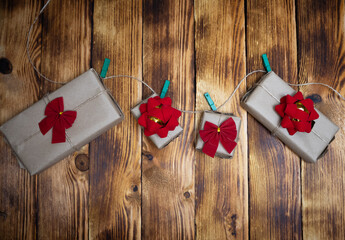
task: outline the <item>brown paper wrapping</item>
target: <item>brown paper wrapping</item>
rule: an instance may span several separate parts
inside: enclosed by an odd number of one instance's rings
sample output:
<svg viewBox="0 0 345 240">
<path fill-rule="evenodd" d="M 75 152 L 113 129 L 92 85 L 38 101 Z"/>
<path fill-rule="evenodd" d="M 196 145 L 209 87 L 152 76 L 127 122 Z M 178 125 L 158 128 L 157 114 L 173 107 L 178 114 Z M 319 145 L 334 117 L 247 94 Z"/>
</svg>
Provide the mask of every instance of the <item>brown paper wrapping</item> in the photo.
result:
<svg viewBox="0 0 345 240">
<path fill-rule="evenodd" d="M 239 139 L 240 128 L 241 124 L 241 119 L 231 114 L 215 112 L 208 111 L 204 111 L 202 119 L 200 125 L 200 130 L 203 130 L 206 121 L 210 122 L 218 126 L 220 126 L 223 122 L 231 117 L 234 121 L 236 125 L 237 133 L 237 137 L 235 140 L 237 143 Z M 221 143 L 219 143 L 215 156 L 222 158 L 226 158 L 228 159 L 233 157 L 235 149 L 230 153 L 227 152 Z M 204 144 L 203 140 L 201 138 L 199 134 L 198 137 L 196 144 L 196 149 L 200 151 L 202 151 Z"/>
<path fill-rule="evenodd" d="M 98 75 L 94 69 L 91 69 L 52 93 L 44 97 L 39 101 L 4 124 L 0 128 L 7 141 L 11 146 L 15 153 L 21 166 L 27 169 L 32 175 L 40 172 L 51 166 L 91 141 L 124 119 L 124 115 L 116 102 L 108 92 Z M 44 117 L 44 111 L 46 106 L 51 100 L 62 96 L 64 99 L 64 111 L 73 110 L 77 111 L 77 117 L 72 127 L 66 130 L 66 142 L 60 143 L 52 144 L 52 129 L 45 136 L 40 132 L 38 124 Z"/>
<path fill-rule="evenodd" d="M 159 137 L 157 134 L 152 135 L 148 137 L 156 146 L 158 149 L 162 149 L 163 148 L 167 145 L 173 140 L 179 136 L 183 131 L 182 127 L 179 124 L 173 131 L 169 131 L 168 134 L 168 136 L 164 138 Z M 147 102 L 149 98 L 157 96 L 157 94 L 153 94 L 148 98 L 144 100 L 137 105 L 133 108 L 132 107 L 131 112 L 135 117 L 137 119 L 141 116 L 141 112 L 140 112 L 139 108 L 142 103 L 147 103 Z"/>
<path fill-rule="evenodd" d="M 262 77 L 262 79 L 250 90 L 245 94 L 241 100 L 241 106 L 245 109 L 255 118 L 305 161 L 314 163 L 315 162 L 324 155 L 328 146 L 333 139 L 336 133 L 339 129 L 335 124 L 324 115 L 316 109 L 317 113 L 319 114 L 319 118 L 317 119 L 311 133 L 298 132 L 292 136 L 288 133 L 287 129 L 280 127 L 281 118 L 275 110 L 274 107 L 280 103 L 280 99 L 286 95 L 293 95 L 297 92 L 272 71 Z"/>
</svg>

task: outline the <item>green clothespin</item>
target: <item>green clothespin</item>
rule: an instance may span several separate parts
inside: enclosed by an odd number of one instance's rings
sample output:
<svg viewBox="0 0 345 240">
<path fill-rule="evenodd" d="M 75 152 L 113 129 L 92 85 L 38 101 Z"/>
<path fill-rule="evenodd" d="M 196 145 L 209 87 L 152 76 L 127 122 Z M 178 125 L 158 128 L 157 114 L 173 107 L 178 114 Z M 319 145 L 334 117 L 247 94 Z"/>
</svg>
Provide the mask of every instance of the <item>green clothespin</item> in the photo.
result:
<svg viewBox="0 0 345 240">
<path fill-rule="evenodd" d="M 266 54 L 263 54 L 262 57 L 264 65 L 265 68 L 267 72 L 268 72 L 272 71 L 270 65 Z"/>
<path fill-rule="evenodd" d="M 110 62 L 110 59 L 106 58 L 105 58 L 104 62 L 100 76 L 103 78 L 105 78 L 107 73 Z"/>
<path fill-rule="evenodd" d="M 217 109 L 209 94 L 209 93 L 206 92 L 204 95 L 208 103 L 213 111 L 216 111 Z"/>
<path fill-rule="evenodd" d="M 164 98 L 168 90 L 169 84 L 170 86 L 170 81 L 168 80 L 166 80 L 163 87 L 162 92 L 161 90 L 160 98 Z"/>
</svg>

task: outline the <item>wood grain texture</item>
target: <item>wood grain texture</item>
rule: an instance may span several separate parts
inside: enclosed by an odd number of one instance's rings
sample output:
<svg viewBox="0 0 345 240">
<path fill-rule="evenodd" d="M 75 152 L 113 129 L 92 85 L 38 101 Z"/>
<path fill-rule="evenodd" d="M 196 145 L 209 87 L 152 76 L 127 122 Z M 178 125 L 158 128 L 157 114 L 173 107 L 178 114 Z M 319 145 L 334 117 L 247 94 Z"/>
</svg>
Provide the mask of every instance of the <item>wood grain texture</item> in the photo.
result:
<svg viewBox="0 0 345 240">
<path fill-rule="evenodd" d="M 26 56 L 26 43 L 27 31 L 31 22 L 38 13 L 41 7 L 40 2 L 34 1 L 0 1 L 0 63 L 0 125 L 25 109 L 38 99 L 38 84 L 34 72 L 29 63 Z M 36 235 L 37 227 L 36 223 L 37 219 L 37 177 L 31 177 L 27 170 L 20 169 L 16 158 L 12 152 L 10 146 L 6 144 L 3 137 L 0 137 L 0 239 L 35 239 Z M 41 52 L 41 48 L 40 39 L 41 29 L 40 25 L 36 25 L 33 30 L 32 36 L 32 40 L 29 46 L 32 53 L 33 60 L 39 67 L 39 56 Z M 6 64 L 5 58 L 10 64 Z"/>
<path fill-rule="evenodd" d="M 315 164 L 302 163 L 302 197 L 303 235 L 304 239 L 345 239 L 345 230 L 343 226 L 345 225 L 345 195 L 344 191 L 345 181 L 345 151 L 344 147 L 345 143 L 344 126 L 345 126 L 344 115 L 345 103 L 335 94 L 327 88 L 320 86 L 307 86 L 301 88 L 302 92 L 316 102 L 316 107 L 339 126 L 340 130 L 331 144 L 328 153 Z M 345 56 L 345 24 L 344 20 L 345 10 L 344 1 L 297 1 L 297 19 L 299 24 L 298 33 L 299 78 L 301 83 L 310 82 L 320 82 L 328 84 L 332 86 L 344 95 L 345 93 L 345 64 L 344 60 Z"/>
<path fill-rule="evenodd" d="M 158 150 L 147 137 L 143 136 L 142 190 L 142 234 L 144 239 L 194 239 L 194 202 L 195 198 L 194 189 L 194 114 L 182 114 L 179 123 L 184 129 L 183 134 L 173 141 L 162 150 Z M 169 79 L 171 82 L 167 96 L 172 98 L 172 106 L 185 109 L 193 109 L 194 105 L 194 12 L 192 1 L 156 1 L 150 0 L 144 2 L 143 9 L 143 69 L 144 80 L 152 86 L 159 94 L 165 79 Z"/>
<path fill-rule="evenodd" d="M 79 153 L 88 154 L 88 144 L 79 151 L 68 157 L 52 167 L 39 174 L 38 179 L 38 238 L 43 239 L 70 239 L 80 237 L 78 238 L 88 239 L 88 207 L 89 175 L 89 171 L 81 171 L 76 168 L 75 162 L 75 158 Z M 71 80 L 89 69 L 90 65 L 91 25 L 90 2 L 81 0 L 75 1 L 52 1 L 44 13 L 42 19 L 42 54 L 41 69 L 42 73 L 55 81 L 64 82 Z M 49 91 L 51 92 L 62 86 L 55 84 L 51 84 L 41 79 L 41 97 Z"/>
<path fill-rule="evenodd" d="M 248 239 L 248 210 L 247 155 L 247 135 L 246 112 L 239 108 L 239 96 L 244 93 L 246 88 L 244 83 L 229 103 L 219 110 L 224 113 L 231 113 L 242 118 L 240 134 L 240 140 L 233 159 L 212 158 L 199 151 L 196 155 L 196 235 L 198 239 Z M 208 91 L 216 106 L 220 106 L 228 97 L 245 74 L 245 20 L 244 1 L 218 1 L 196 0 L 195 5 L 195 16 L 196 74 L 197 110 L 210 109 L 203 95 Z M 199 126 L 201 115 L 197 122 L 199 130 Z"/>
<path fill-rule="evenodd" d="M 141 239 L 141 132 L 136 120 L 130 113 L 130 109 L 138 103 L 141 98 L 142 87 L 138 82 L 127 78 L 115 78 L 117 79 L 106 80 L 105 84 L 111 91 L 125 114 L 125 120 L 91 143 L 90 190 L 90 239 Z M 142 1 L 132 1 L 122 0 L 118 1 L 94 0 L 94 6 L 92 64 L 98 72 L 100 72 L 105 58 L 111 59 L 110 65 L 107 76 L 118 74 L 125 74 L 142 78 Z"/>
<path fill-rule="evenodd" d="M 255 239 L 302 239 L 301 216 L 300 159 L 279 140 L 275 137 L 265 128 L 249 115 L 248 120 L 249 175 L 249 199 L 250 238 Z M 258 69 L 263 69 L 261 55 L 267 53 L 273 71 L 286 81 L 297 83 L 297 53 L 295 7 L 295 1 L 272 0 L 267 1 L 247 0 L 247 29 L 246 33 L 247 43 L 247 72 Z M 259 78 L 258 74 L 247 81 L 249 89 Z"/>
<path fill-rule="evenodd" d="M 184 130 L 183 134 L 162 150 L 158 150 L 142 132 L 136 120 L 130 113 L 130 109 L 149 95 L 149 91 L 132 79 L 120 78 L 105 81 L 125 114 L 125 120 L 82 149 L 37 176 L 30 176 L 28 172 L 19 168 L 17 161 L 4 139 L 0 136 L 0 239 L 225 239 L 345 239 L 345 233 L 345 179 L 344 148 L 345 140 L 344 102 L 328 89 L 320 86 L 301 87 L 302 92 L 316 103 L 316 107 L 341 128 L 327 154 L 315 164 L 306 164 L 239 106 L 239 99 L 263 74 L 256 74 L 244 83 L 231 101 L 219 111 L 233 114 L 242 118 L 240 139 L 233 159 L 210 158 L 194 149 L 202 115 L 183 114 L 179 121 Z M 217 107 L 225 100 L 246 72 L 263 68 L 261 54 L 267 53 L 272 69 L 285 80 L 292 83 L 319 82 L 329 84 L 345 95 L 345 45 L 345 1 L 279 0 L 193 0 L 115 0 L 53 0 L 34 27 L 29 47 L 35 64 L 44 74 L 56 81 L 69 81 L 93 66 L 100 73 L 104 58 L 109 58 L 111 62 L 107 75 L 126 74 L 142 78 L 160 94 L 165 78 L 171 81 L 167 96 L 172 98 L 174 107 L 192 110 L 210 109 L 202 94 L 209 92 Z M 43 95 L 60 87 L 46 82 L 35 74 L 27 59 L 25 50 L 27 31 L 45 1 L 29 0 L 2 0 L 0 6 L 0 125 L 40 99 Z"/>
</svg>

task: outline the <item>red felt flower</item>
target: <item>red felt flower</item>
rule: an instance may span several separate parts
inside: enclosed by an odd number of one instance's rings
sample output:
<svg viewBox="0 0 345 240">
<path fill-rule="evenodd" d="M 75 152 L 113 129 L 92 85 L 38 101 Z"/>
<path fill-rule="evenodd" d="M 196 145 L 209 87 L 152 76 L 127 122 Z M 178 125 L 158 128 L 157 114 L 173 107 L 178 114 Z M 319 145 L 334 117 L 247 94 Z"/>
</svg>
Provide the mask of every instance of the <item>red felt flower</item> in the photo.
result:
<svg viewBox="0 0 345 240">
<path fill-rule="evenodd" d="M 297 92 L 294 96 L 286 95 L 280 99 L 280 104 L 275 107 L 276 112 L 283 118 L 281 122 L 282 127 L 287 129 L 290 135 L 294 135 L 297 131 L 310 133 L 315 121 L 313 121 L 319 118 L 319 114 L 315 111 L 313 101 L 310 99 L 304 99 L 304 98 L 301 92 Z"/>
<path fill-rule="evenodd" d="M 53 127 L 52 138 L 52 143 L 60 143 L 66 141 L 65 130 L 72 127 L 77 115 L 77 111 L 64 111 L 64 107 L 63 96 L 55 99 L 48 103 L 46 107 L 45 112 L 46 117 L 39 123 L 39 127 L 42 134 L 45 135 Z"/>
<path fill-rule="evenodd" d="M 167 137 L 169 131 L 173 131 L 179 124 L 177 120 L 181 116 L 181 112 L 171 106 L 172 101 L 169 97 L 161 98 L 158 96 L 149 98 L 147 103 L 141 104 L 139 108 L 142 115 L 139 117 L 138 122 L 140 125 L 144 127 L 144 133 L 146 136 L 150 136 L 157 133 L 159 137 L 163 138 Z"/>
<path fill-rule="evenodd" d="M 218 126 L 212 123 L 207 121 L 205 122 L 204 129 L 199 131 L 200 137 L 205 143 L 202 151 L 213 158 L 217 150 L 219 143 L 220 142 L 228 153 L 230 154 L 236 146 L 237 144 L 235 141 L 237 134 L 236 124 L 232 118 L 230 118 L 225 121 L 218 127 Z"/>
</svg>

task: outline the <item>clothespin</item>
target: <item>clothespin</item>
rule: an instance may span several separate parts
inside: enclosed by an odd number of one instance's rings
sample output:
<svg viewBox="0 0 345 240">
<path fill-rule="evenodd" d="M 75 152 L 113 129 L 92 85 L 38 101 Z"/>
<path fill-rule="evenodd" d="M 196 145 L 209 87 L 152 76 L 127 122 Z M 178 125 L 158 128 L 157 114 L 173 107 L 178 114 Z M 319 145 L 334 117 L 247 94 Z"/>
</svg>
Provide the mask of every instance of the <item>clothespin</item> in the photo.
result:
<svg viewBox="0 0 345 240">
<path fill-rule="evenodd" d="M 166 80 L 163 87 L 162 92 L 161 90 L 160 98 L 164 98 L 168 90 L 169 84 L 170 86 L 170 81 L 168 80 Z"/>
<path fill-rule="evenodd" d="M 268 72 L 272 71 L 270 65 L 266 54 L 263 54 L 262 57 L 264 65 L 265 68 L 267 72 Z"/>
<path fill-rule="evenodd" d="M 104 62 L 100 76 L 103 78 L 105 78 L 107 73 L 110 62 L 110 59 L 106 58 L 105 58 Z"/>
<path fill-rule="evenodd" d="M 216 111 L 217 110 L 216 106 L 215 106 L 213 101 L 210 96 L 208 92 L 207 91 L 204 95 L 208 103 L 213 111 Z"/>
</svg>

